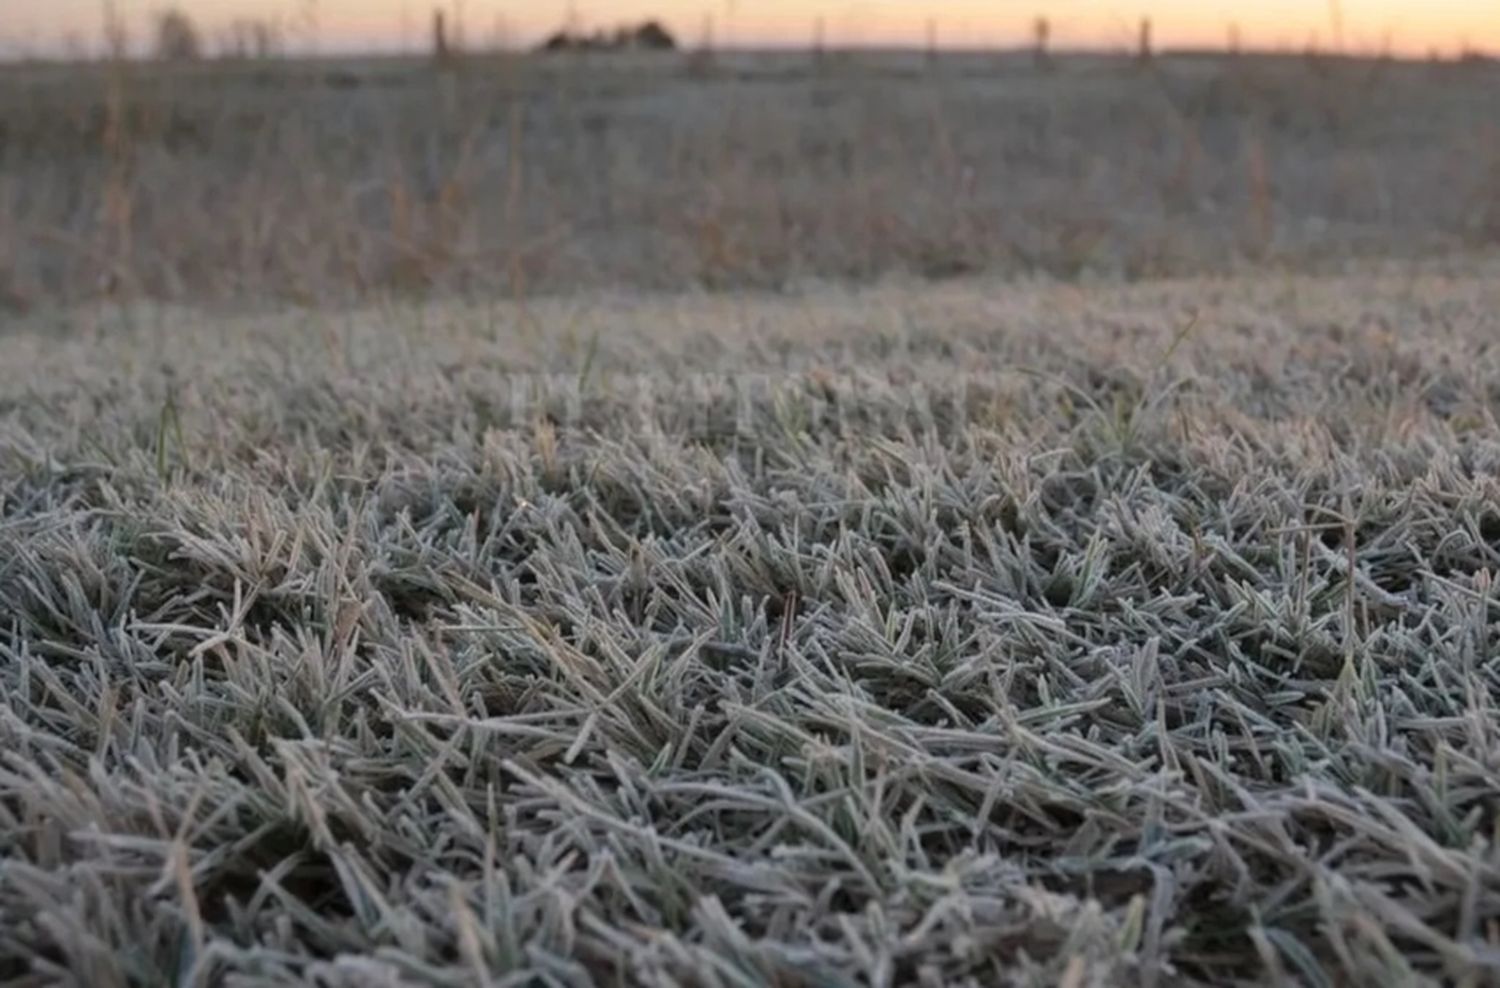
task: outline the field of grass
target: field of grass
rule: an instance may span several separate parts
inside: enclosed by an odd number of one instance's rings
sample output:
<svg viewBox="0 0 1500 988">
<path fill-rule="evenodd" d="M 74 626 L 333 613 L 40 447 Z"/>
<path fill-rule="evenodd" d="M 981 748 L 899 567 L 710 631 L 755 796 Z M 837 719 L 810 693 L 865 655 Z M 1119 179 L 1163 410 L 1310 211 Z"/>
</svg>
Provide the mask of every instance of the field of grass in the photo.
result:
<svg viewBox="0 0 1500 988">
<path fill-rule="evenodd" d="M 1428 272 L 1392 264 L 1321 278 L 1264 275 L 1087 286 L 982 278 L 759 294 L 576 293 L 551 300 L 374 304 L 291 316 L 148 307 L 56 311 L 12 321 L 0 338 L 0 981 L 28 985 L 956 985 L 1493 984 L 1500 975 L 1500 656 L 1494 619 L 1500 608 L 1500 267 L 1479 261 Z"/>
<path fill-rule="evenodd" d="M 550 294 L 590 288 L 777 288 L 823 278 L 867 280 L 892 271 L 933 278 L 980 272 L 1144 278 L 1269 266 L 1336 271 L 1352 257 L 1425 259 L 1500 246 L 1500 63 L 1422 63 L 1295 56 L 1173 57 L 1144 68 L 1126 57 L 1068 56 L 1041 73 L 1026 54 L 953 55 L 928 68 L 920 55 L 831 55 L 822 63 L 791 53 L 723 56 L 706 67 L 684 57 L 477 58 L 440 71 L 419 60 L 99 66 L 0 66 L 0 310 L 36 309 L 55 301 L 147 297 L 175 301 L 337 303 L 374 294 Z"/>
<path fill-rule="evenodd" d="M 1061 57 L 1045 70 L 1025 55 L 792 54 L 500 59 L 0 67 L 0 984 L 102 986 L 1117 986 L 1500 984 L 1500 148 L 1500 65 L 1306 57 Z"/>
</svg>

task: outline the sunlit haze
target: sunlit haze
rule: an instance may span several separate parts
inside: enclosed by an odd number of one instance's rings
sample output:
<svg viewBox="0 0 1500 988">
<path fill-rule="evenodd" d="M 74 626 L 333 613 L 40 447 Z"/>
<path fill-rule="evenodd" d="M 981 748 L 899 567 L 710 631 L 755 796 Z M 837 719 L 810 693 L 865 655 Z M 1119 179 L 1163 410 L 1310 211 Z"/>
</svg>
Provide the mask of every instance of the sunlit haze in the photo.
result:
<svg viewBox="0 0 1500 988">
<path fill-rule="evenodd" d="M 1494 0 L 1271 0 L 1243 4 L 1172 0 L 1064 0 L 1050 3 L 1014 0 L 701 0 L 446 0 L 444 6 L 470 45 L 525 45 L 569 21 L 588 29 L 650 17 L 662 19 L 685 43 L 698 43 L 708 34 L 718 46 L 794 46 L 807 43 L 820 20 L 829 44 L 853 46 L 925 45 L 931 29 L 939 46 L 961 48 L 1014 44 L 1024 39 L 1037 15 L 1048 16 L 1057 45 L 1095 48 L 1128 46 L 1141 18 L 1150 17 L 1160 45 L 1222 46 L 1234 31 L 1246 47 L 1289 49 L 1308 46 L 1357 52 L 1394 51 L 1412 54 L 1500 49 L 1500 5 Z M 276 20 L 294 44 L 308 50 L 414 49 L 422 45 L 433 4 L 420 0 L 180 0 L 210 37 L 235 19 Z M 0 5 L 0 50 L 8 54 L 98 47 L 105 0 L 8 0 Z M 116 0 L 116 10 L 139 38 L 151 13 L 167 5 L 160 0 Z"/>
</svg>

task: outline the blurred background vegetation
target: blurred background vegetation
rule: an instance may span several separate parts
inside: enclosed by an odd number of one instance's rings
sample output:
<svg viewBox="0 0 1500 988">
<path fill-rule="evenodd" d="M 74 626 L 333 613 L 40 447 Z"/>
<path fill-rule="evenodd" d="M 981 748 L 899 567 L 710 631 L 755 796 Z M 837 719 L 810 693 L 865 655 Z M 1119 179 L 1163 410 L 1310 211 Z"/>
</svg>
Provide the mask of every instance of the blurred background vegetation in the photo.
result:
<svg viewBox="0 0 1500 988">
<path fill-rule="evenodd" d="M 1378 56 L 1152 53 L 1147 23 L 1134 56 L 1049 52 L 1047 22 L 1038 21 L 1036 50 L 990 53 L 715 52 L 705 45 L 635 44 L 632 31 L 564 41 L 555 52 L 462 53 L 437 23 L 431 58 L 290 58 L 279 24 L 239 21 L 210 39 L 184 14 L 167 10 L 153 24 L 154 59 L 0 65 L 0 306 L 16 309 L 102 298 L 329 304 L 377 293 L 548 293 L 583 286 L 776 288 L 809 278 L 866 279 L 894 272 L 935 279 L 973 272 L 1138 278 L 1273 266 L 1334 269 L 1364 257 L 1425 260 L 1492 251 L 1500 241 L 1500 65 L 1481 58 L 1411 63 Z"/>
</svg>

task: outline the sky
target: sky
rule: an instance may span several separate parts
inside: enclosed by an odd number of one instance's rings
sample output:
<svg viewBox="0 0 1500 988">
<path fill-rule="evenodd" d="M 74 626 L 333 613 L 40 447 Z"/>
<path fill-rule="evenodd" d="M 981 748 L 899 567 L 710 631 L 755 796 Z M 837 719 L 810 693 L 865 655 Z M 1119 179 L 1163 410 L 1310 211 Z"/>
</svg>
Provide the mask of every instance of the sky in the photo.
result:
<svg viewBox="0 0 1500 988">
<path fill-rule="evenodd" d="M 297 47 L 326 50 L 415 48 L 425 42 L 425 27 L 435 6 L 444 6 L 472 45 L 504 39 L 511 44 L 528 44 L 570 20 L 589 28 L 659 17 L 686 42 L 697 42 L 709 23 L 716 46 L 793 46 L 807 44 L 819 19 L 829 45 L 923 45 L 931 22 L 940 47 L 984 47 L 1023 42 L 1036 16 L 1048 16 L 1058 46 L 1121 47 L 1130 45 L 1143 16 L 1151 18 L 1158 45 L 1223 45 L 1234 28 L 1245 47 L 1302 49 L 1312 42 L 1323 48 L 1374 52 L 1386 43 L 1402 54 L 1454 53 L 1467 47 L 1500 54 L 1500 0 L 1150 0 L 688 0 L 174 0 L 26 0 L 0 0 L 0 54 L 50 51 L 67 44 L 85 50 L 98 47 L 106 4 L 111 2 L 139 39 L 152 13 L 172 4 L 190 13 L 210 37 L 236 18 L 269 19 L 287 25 Z"/>
</svg>

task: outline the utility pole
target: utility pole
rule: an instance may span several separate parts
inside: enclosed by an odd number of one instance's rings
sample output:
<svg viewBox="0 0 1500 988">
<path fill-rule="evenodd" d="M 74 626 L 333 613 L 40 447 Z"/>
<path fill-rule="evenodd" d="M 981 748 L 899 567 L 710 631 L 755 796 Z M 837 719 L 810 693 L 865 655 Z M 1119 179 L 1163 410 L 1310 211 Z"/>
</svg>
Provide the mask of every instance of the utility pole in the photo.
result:
<svg viewBox="0 0 1500 988">
<path fill-rule="evenodd" d="M 701 36 L 698 45 L 688 56 L 687 63 L 688 71 L 695 76 L 705 76 L 711 74 L 714 68 L 714 19 L 712 13 L 706 13 L 703 19 Z"/>
<path fill-rule="evenodd" d="M 1329 0 L 1329 12 L 1333 38 L 1333 42 L 1335 54 L 1344 54 L 1344 13 L 1341 0 Z"/>
<path fill-rule="evenodd" d="M 432 36 L 433 56 L 436 62 L 441 65 L 448 63 L 451 57 L 451 51 L 448 36 L 445 12 L 439 8 L 435 8 L 433 12 L 432 25 Z"/>
<path fill-rule="evenodd" d="M 1033 23 L 1034 50 L 1033 50 L 1035 66 L 1040 71 L 1048 71 L 1051 67 L 1051 57 L 1049 49 L 1051 33 L 1051 27 L 1049 19 L 1044 16 L 1038 16 Z"/>
</svg>

